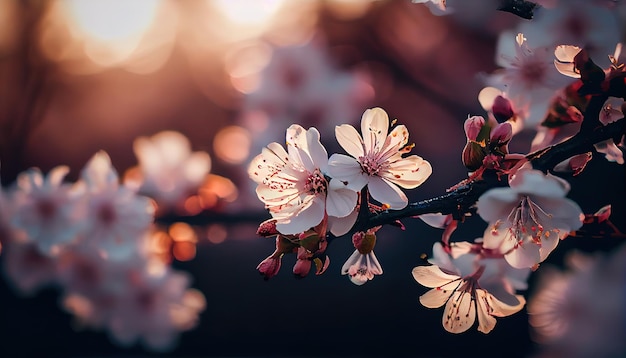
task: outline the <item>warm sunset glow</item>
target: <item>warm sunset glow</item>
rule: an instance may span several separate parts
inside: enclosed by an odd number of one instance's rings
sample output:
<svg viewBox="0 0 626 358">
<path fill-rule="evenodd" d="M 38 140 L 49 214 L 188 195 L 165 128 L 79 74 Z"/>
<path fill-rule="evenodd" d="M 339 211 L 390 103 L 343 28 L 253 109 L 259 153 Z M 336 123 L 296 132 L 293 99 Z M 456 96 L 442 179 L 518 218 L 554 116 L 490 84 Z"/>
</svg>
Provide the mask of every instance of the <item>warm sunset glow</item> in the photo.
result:
<svg viewBox="0 0 626 358">
<path fill-rule="evenodd" d="M 73 19 L 80 28 L 89 36 L 96 40 L 113 42 L 126 40 L 139 37 L 152 23 L 155 13 L 160 2 L 159 0 L 135 0 L 131 1 L 121 0 L 66 0 L 65 3 Z"/>
<path fill-rule="evenodd" d="M 226 162 L 234 164 L 240 164 L 248 158 L 251 144 L 251 137 L 249 131 L 242 127 L 236 126 L 229 126 L 222 129 L 216 134 L 213 145 L 216 156 Z"/>
<path fill-rule="evenodd" d="M 221 13 L 232 22 L 243 25 L 256 25 L 261 24 L 271 18 L 280 8 L 284 2 L 284 0 L 214 0 L 212 2 Z"/>
</svg>

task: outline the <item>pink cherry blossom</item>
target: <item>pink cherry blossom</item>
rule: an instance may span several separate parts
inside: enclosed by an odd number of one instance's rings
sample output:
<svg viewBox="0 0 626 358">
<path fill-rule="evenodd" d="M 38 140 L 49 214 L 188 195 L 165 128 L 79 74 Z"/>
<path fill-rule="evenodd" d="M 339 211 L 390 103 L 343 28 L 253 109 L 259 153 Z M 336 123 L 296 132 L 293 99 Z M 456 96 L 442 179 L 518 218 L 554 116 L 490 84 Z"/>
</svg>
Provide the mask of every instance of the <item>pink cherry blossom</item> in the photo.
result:
<svg viewBox="0 0 626 358">
<path fill-rule="evenodd" d="M 270 143 L 251 163 L 248 169 L 249 176 L 258 184 L 256 191 L 259 198 L 265 205 L 276 222 L 276 229 L 283 234 L 297 234 L 319 224 L 326 216 L 343 217 L 350 215 L 356 206 L 357 198 L 357 193 L 342 183 L 336 180 L 328 180 L 324 175 L 327 170 L 328 156 L 326 150 L 321 144 L 319 132 L 314 127 L 307 130 L 298 125 L 293 125 L 288 128 L 286 137 L 288 152 L 278 143 Z"/>
<path fill-rule="evenodd" d="M 530 169 L 520 169 L 510 180 L 510 188 L 496 188 L 488 191 L 480 197 L 477 203 L 478 214 L 490 224 L 484 234 L 484 247 L 490 249 L 500 249 L 508 263 L 517 268 L 532 267 L 545 260 L 549 253 L 555 249 L 560 239 L 564 238 L 572 231 L 582 227 L 582 211 L 576 203 L 564 197 L 569 190 L 569 184 L 563 180 L 551 175 L 546 175 L 539 171 Z"/>
<path fill-rule="evenodd" d="M 526 280 L 530 272 L 530 269 L 514 269 L 503 260 L 502 256 L 483 249 L 481 243 L 473 244 L 465 243 L 452 243 L 452 252 L 456 251 L 456 255 L 452 256 L 446 252 L 440 243 L 435 243 L 433 247 L 433 259 L 428 261 L 434 265 L 414 267 L 413 272 L 414 279 L 419 283 L 432 289 L 420 297 L 420 302 L 427 308 L 438 308 L 446 304 L 442 321 L 444 328 L 450 333 L 461 333 L 471 328 L 478 316 L 478 331 L 488 333 L 495 327 L 496 321 L 495 317 L 504 317 L 515 313 L 522 309 L 525 303 L 524 298 L 520 295 L 516 295 L 516 290 L 522 290 L 527 288 Z"/>
<path fill-rule="evenodd" d="M 2 254 L 5 274 L 14 287 L 21 293 L 27 295 L 31 295 L 37 292 L 41 288 L 45 286 L 58 283 L 57 270 L 58 267 L 56 258 L 42 253 L 37 244 L 33 242 L 15 242 L 3 243 L 3 250 Z"/>
<path fill-rule="evenodd" d="M 366 232 L 356 232 L 353 236 L 352 240 L 356 249 L 343 265 L 341 271 L 341 275 L 348 275 L 351 282 L 357 285 L 362 285 L 368 281 L 373 279 L 375 275 L 382 275 L 383 271 L 379 262 L 373 251 L 376 240 L 375 230 L 369 230 Z"/>
<path fill-rule="evenodd" d="M 408 129 L 403 125 L 396 126 L 389 133 L 389 119 L 387 114 L 381 107 L 365 110 L 361 122 L 361 132 L 363 137 L 350 125 L 346 124 L 336 127 L 335 131 L 338 142 L 351 156 L 340 154 L 333 154 L 328 161 L 330 176 L 346 183 L 349 188 L 358 191 L 367 185 L 371 197 L 392 209 L 403 209 L 408 203 L 408 199 L 399 187 L 412 189 L 420 185 L 433 173 L 430 163 L 415 154 L 404 158 L 403 155 L 409 152 L 414 145 L 408 145 Z"/>
</svg>

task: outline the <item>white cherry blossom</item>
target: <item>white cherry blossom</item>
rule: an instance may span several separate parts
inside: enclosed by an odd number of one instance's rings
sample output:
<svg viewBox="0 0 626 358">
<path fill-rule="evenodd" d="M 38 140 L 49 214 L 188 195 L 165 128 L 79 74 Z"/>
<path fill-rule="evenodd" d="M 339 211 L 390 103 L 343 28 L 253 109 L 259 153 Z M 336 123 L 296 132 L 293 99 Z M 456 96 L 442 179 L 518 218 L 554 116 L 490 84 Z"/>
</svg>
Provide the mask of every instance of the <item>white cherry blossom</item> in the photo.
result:
<svg viewBox="0 0 626 358">
<path fill-rule="evenodd" d="M 105 152 L 98 152 L 87 164 L 81 174 L 80 184 L 85 188 L 84 202 L 87 219 L 80 225 L 83 244 L 98 250 L 103 254 L 113 259 L 122 259 L 137 251 L 146 231 L 152 226 L 154 207 L 146 197 L 138 196 L 135 192 L 124 186 L 119 184 L 117 174 Z"/>
<path fill-rule="evenodd" d="M 10 228 L 18 237 L 22 237 L 27 241 L 35 243 L 42 253 L 52 254 L 54 248 L 67 244 L 76 239 L 78 224 L 81 220 L 82 214 L 78 206 L 76 193 L 69 184 L 63 184 L 63 180 L 69 171 L 68 167 L 60 166 L 53 169 L 45 178 L 39 169 L 34 168 L 22 173 L 18 177 L 16 186 L 10 193 L 10 202 L 12 215 L 9 221 Z"/>
<path fill-rule="evenodd" d="M 383 271 L 379 262 L 373 251 L 366 254 L 359 253 L 359 250 L 355 250 L 351 256 L 347 260 L 342 267 L 341 272 L 342 275 L 348 275 L 351 282 L 357 285 L 361 285 L 374 278 L 374 275 L 382 275 Z"/>
<path fill-rule="evenodd" d="M 472 327 L 478 316 L 478 330 L 483 333 L 488 333 L 495 327 L 496 321 L 495 317 L 504 317 L 515 313 L 522 309 L 525 303 L 524 298 L 520 295 L 516 295 L 516 290 L 522 290 L 527 288 L 526 280 L 530 272 L 529 269 L 515 269 L 511 267 L 503 260 L 501 255 L 494 255 L 484 254 L 480 244 L 463 243 L 452 243 L 451 251 L 456 253 L 455 257 L 451 256 L 440 243 L 435 243 L 433 247 L 433 259 L 428 261 L 434 265 L 415 267 L 412 272 L 415 280 L 419 283 L 433 289 L 420 296 L 420 301 L 426 308 L 438 308 L 445 305 L 444 315 L 442 321 L 444 328 L 450 333 L 461 333 Z"/>
<path fill-rule="evenodd" d="M 582 227 L 582 211 L 576 203 L 564 197 L 569 190 L 569 183 L 552 175 L 546 175 L 539 171 L 525 168 L 519 170 L 510 181 L 510 188 L 495 188 L 488 191 L 480 197 L 477 203 L 478 214 L 490 224 L 484 234 L 484 247 L 490 249 L 500 249 L 508 263 L 517 268 L 533 267 L 543 261 L 556 247 L 559 241 L 564 238 L 572 231 Z"/>
<path fill-rule="evenodd" d="M 417 155 L 402 157 L 412 149 L 413 145 L 408 145 L 408 129 L 403 125 L 398 125 L 389 133 L 389 119 L 387 114 L 381 107 L 365 110 L 361 122 L 361 136 L 354 127 L 346 124 L 336 127 L 335 131 L 338 142 L 350 156 L 339 154 L 333 154 L 328 161 L 330 176 L 343 182 L 350 188 L 356 191 L 360 190 L 367 184 L 371 197 L 392 209 L 403 209 L 408 203 L 408 199 L 399 187 L 412 189 L 420 185 L 429 177 L 432 172 L 431 164 Z"/>
<path fill-rule="evenodd" d="M 297 234 L 317 225 L 327 216 L 346 217 L 352 213 L 357 201 L 357 193 L 335 179 L 329 181 L 325 176 L 329 159 L 326 150 L 321 144 L 319 132 L 314 127 L 307 130 L 298 125 L 293 125 L 288 128 L 286 136 L 287 144 L 287 152 L 278 142 L 270 143 L 251 163 L 248 169 L 249 176 L 258 184 L 256 191 L 258 197 L 265 205 L 276 222 L 276 229 L 283 234 Z"/>
</svg>

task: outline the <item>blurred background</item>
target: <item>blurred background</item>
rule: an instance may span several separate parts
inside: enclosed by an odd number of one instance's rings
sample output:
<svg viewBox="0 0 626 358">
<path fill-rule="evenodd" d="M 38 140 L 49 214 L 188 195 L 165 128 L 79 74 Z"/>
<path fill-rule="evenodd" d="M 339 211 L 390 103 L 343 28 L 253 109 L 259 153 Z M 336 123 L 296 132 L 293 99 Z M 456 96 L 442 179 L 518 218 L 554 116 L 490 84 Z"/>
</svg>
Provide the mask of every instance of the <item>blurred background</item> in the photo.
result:
<svg viewBox="0 0 626 358">
<path fill-rule="evenodd" d="M 163 227 L 156 246 L 173 267 L 191 273 L 194 287 L 205 295 L 206 307 L 196 328 L 183 334 L 170 356 L 414 356 L 437 357 L 464 356 L 526 356 L 535 351 L 525 311 L 499 320 L 494 331 L 487 336 L 472 329 L 461 335 L 448 334 L 441 326 L 442 311 L 425 309 L 417 298 L 427 290 L 412 279 L 410 270 L 423 262 L 442 233 L 416 220 L 405 220 L 406 231 L 389 227 L 380 232 L 376 253 L 386 273 L 363 286 L 354 286 L 339 270 L 353 249 L 349 239 L 337 239 L 329 246 L 330 266 L 325 275 L 294 279 L 290 269 L 295 257 L 285 256 L 280 274 L 265 282 L 254 267 L 274 250 L 274 242 L 254 235 L 259 223 L 268 218 L 247 174 L 247 164 L 268 142 L 284 142 L 284 131 L 291 123 L 317 127 L 330 154 L 341 151 L 334 138 L 333 127 L 343 123 L 358 124 L 365 108 L 381 107 L 408 127 L 415 153 L 430 161 L 434 171 L 427 183 L 406 193 L 413 202 L 438 195 L 468 175 L 460 159 L 465 140 L 462 123 L 470 115 L 486 115 L 476 97 L 484 85 L 480 76 L 494 71 L 498 34 L 528 21 L 497 9 L 499 1 L 456 1 L 456 13 L 435 17 L 427 7 L 407 0 L 186 0 L 84 0 L 40 1 L 0 0 L 0 153 L 2 185 L 9 186 L 21 172 L 35 165 L 46 172 L 58 165 L 70 166 L 69 180 L 74 181 L 89 158 L 100 149 L 106 151 L 121 177 L 129 183 L 159 178 L 158 171 L 141 173 L 140 168 L 159 160 L 135 140 L 174 130 L 188 138 L 187 152 L 208 152 L 210 176 L 187 174 L 190 191 L 162 197 L 156 221 Z M 0 282 L 0 356 L 7 356 L 145 356 L 154 354 L 137 345 L 124 349 L 112 343 L 103 331 L 84 329 L 60 307 L 59 293 L 51 287 L 29 296 L 22 295 L 5 279 Z M 614 218 L 626 218 L 625 168 L 596 157 L 583 174 L 572 179 L 571 196 L 590 214 L 611 203 Z M 610 238 L 567 238 L 552 255 L 548 264 L 561 265 L 566 252 L 575 248 L 588 251 L 614 249 L 621 241 Z M 458 241 L 481 237 L 485 224 L 473 217 L 454 234 Z M 527 152 L 533 133 L 521 132 L 511 144 L 512 152 Z M 624 219 L 613 219 L 615 225 L 625 232 Z"/>
</svg>

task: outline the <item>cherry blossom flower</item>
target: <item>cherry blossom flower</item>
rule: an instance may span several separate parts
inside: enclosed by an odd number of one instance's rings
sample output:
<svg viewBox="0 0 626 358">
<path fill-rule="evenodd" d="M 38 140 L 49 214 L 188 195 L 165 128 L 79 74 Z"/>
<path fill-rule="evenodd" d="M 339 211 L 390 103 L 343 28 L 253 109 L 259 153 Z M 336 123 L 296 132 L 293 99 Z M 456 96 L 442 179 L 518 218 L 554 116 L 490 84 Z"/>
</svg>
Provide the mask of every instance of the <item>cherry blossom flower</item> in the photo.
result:
<svg viewBox="0 0 626 358">
<path fill-rule="evenodd" d="M 554 65 L 558 72 L 566 76 L 574 78 L 581 78 L 580 72 L 576 69 L 574 61 L 575 56 L 582 50 L 579 47 L 570 45 L 560 45 L 556 47 L 554 54 L 556 58 L 554 61 Z"/>
<path fill-rule="evenodd" d="M 569 190 L 569 185 L 566 181 L 551 175 L 545 175 L 539 171 L 525 168 L 520 170 L 510 179 L 509 188 L 497 188 L 489 190 L 479 198 L 477 204 L 478 213 L 489 225 L 484 234 L 484 247 L 490 249 L 499 249 L 505 256 L 506 261 L 515 268 L 533 267 L 543 261 L 556 247 L 560 239 L 564 238 L 572 231 L 582 227 L 582 212 L 578 205 L 564 196 Z"/>
<path fill-rule="evenodd" d="M 368 281 L 373 279 L 375 275 L 382 275 L 383 271 L 381 266 L 373 251 L 375 245 L 376 239 L 375 231 L 369 230 L 366 232 L 358 232 L 353 235 L 352 241 L 356 249 L 343 265 L 341 271 L 341 275 L 349 275 L 350 281 L 357 285 L 362 285 Z"/>
<path fill-rule="evenodd" d="M 530 269 L 515 269 L 510 266 L 502 259 L 502 255 L 482 247 L 481 243 L 474 244 L 464 243 L 452 243 L 451 250 L 455 254 L 451 256 L 440 243 L 435 243 L 433 247 L 433 257 L 429 262 L 433 265 L 415 267 L 412 272 L 415 280 L 419 283 L 432 289 L 420 297 L 420 301 L 426 308 L 438 308 L 446 304 L 442 321 L 444 328 L 450 333 L 460 333 L 469 329 L 474 323 L 478 316 L 478 330 L 483 333 L 488 333 L 495 327 L 496 321 L 495 317 L 504 317 L 515 313 L 522 309 L 525 303 L 524 297 L 515 294 L 516 290 L 522 290 L 527 288 L 526 280 L 530 272 Z"/>
<path fill-rule="evenodd" d="M 71 242 L 76 239 L 78 225 L 82 215 L 78 206 L 76 193 L 69 184 L 63 184 L 63 180 L 69 171 L 68 167 L 60 166 L 55 168 L 44 178 L 41 172 L 35 168 L 29 170 L 19 175 L 16 186 L 10 193 L 12 217 L 9 221 L 10 228 L 16 235 L 21 236 L 27 241 L 35 243 L 42 253 L 53 254 L 53 249 Z"/>
<path fill-rule="evenodd" d="M 256 192 L 260 200 L 263 201 L 276 223 L 277 230 L 284 234 L 297 234 L 319 224 L 326 216 L 345 217 L 351 214 L 356 205 L 357 199 L 357 193 L 335 179 L 329 181 L 324 174 L 327 170 L 328 158 L 326 150 L 321 144 L 319 132 L 314 127 L 307 130 L 298 125 L 291 125 L 287 131 L 287 152 L 278 142 L 270 143 L 251 163 L 248 169 L 249 176 L 258 184 Z"/>
<path fill-rule="evenodd" d="M 600 122 L 604 125 L 606 125 L 624 117 L 621 109 L 625 101 L 621 98 L 609 97 L 605 103 L 599 117 Z M 609 161 L 618 163 L 619 164 L 624 164 L 623 152 L 618 147 L 613 139 L 607 140 L 594 144 L 594 148 L 599 152 L 605 154 L 605 158 Z"/>
<path fill-rule="evenodd" d="M 503 32 L 499 40 L 496 61 L 501 68 L 486 78 L 488 84 L 500 89 L 504 88 L 510 99 L 515 103 L 517 108 L 524 109 L 524 127 L 532 128 L 539 124 L 546 112 L 553 93 L 567 84 L 568 80 L 555 71 L 553 63 L 552 49 L 547 46 L 530 47 L 527 39 L 523 33 L 514 34 L 510 32 Z M 535 43 L 535 37 L 528 37 Z M 510 48 L 512 44 L 516 44 L 514 48 Z"/>
<path fill-rule="evenodd" d="M 82 242 L 86 245 L 95 248 L 103 254 L 113 259 L 122 259 L 137 251 L 140 243 L 153 221 L 154 207 L 146 197 L 139 196 L 133 191 L 119 184 L 117 174 L 112 166 L 108 155 L 104 152 L 100 152 L 93 156 L 82 171 L 80 184 L 84 187 L 85 192 L 84 197 L 87 215 L 85 221 L 80 225 L 81 229 Z"/>
<path fill-rule="evenodd" d="M 623 338 L 626 334 L 626 310 L 624 304 L 626 297 L 624 286 L 626 279 L 626 246 L 622 246 L 609 255 L 586 256 L 582 254 L 573 254 L 568 258 L 569 270 L 562 272 L 554 268 L 548 268 L 541 272 L 536 293 L 530 298 L 528 307 L 529 319 L 533 332 L 532 336 L 540 345 L 538 357 L 621 357 L 626 355 L 626 344 Z"/>
<path fill-rule="evenodd" d="M 330 176 L 346 183 L 349 188 L 359 192 L 366 184 L 372 198 L 392 209 L 403 209 L 408 203 L 408 199 L 399 187 L 413 189 L 420 185 L 429 177 L 432 172 L 431 164 L 417 155 L 402 157 L 412 149 L 414 145 L 408 145 L 408 131 L 404 125 L 398 125 L 389 133 L 389 119 L 387 114 L 381 107 L 365 110 L 361 122 L 362 138 L 353 126 L 346 124 L 336 127 L 335 131 L 338 142 L 351 156 L 340 154 L 333 154 L 329 160 L 329 172 Z"/>
<path fill-rule="evenodd" d="M 178 206 L 191 194 L 195 192 L 202 183 L 211 168 L 211 159 L 206 152 L 192 152 L 189 140 L 181 133 L 170 131 L 165 131 L 156 134 L 150 138 L 140 137 L 134 141 L 133 148 L 138 160 L 143 179 L 139 192 L 156 200 L 158 204 L 170 208 Z"/>
</svg>

